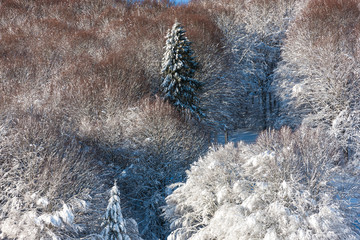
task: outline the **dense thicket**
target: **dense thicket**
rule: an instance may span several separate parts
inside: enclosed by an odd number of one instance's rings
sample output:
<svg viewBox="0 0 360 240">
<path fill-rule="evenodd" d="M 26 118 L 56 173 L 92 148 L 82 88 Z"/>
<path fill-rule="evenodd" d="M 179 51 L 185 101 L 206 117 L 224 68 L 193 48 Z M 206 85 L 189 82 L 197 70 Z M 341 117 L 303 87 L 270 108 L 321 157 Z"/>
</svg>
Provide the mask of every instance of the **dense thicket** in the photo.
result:
<svg viewBox="0 0 360 240">
<path fill-rule="evenodd" d="M 173 7 L 169 2 L 147 1 L 140 3 L 104 1 L 96 3 L 89 1 L 30 1 L 26 2 L 8 0 L 0 2 L 0 104 L 2 148 L 1 168 L 0 237 L 36 238 L 42 236 L 80 237 L 100 233 L 101 216 L 106 211 L 105 190 L 121 172 L 129 166 L 133 174 L 124 185 L 124 216 L 140 221 L 141 234 L 148 239 L 157 234 L 165 234 L 166 230 L 153 234 L 153 228 L 147 226 L 152 224 L 156 227 L 161 212 L 157 209 L 164 201 L 165 185 L 181 179 L 170 174 L 184 175 L 182 171 L 204 151 L 208 143 L 207 135 L 191 122 L 186 122 L 169 106 L 154 97 L 160 87 L 160 67 L 166 30 L 174 23 L 174 15 L 184 19 L 183 23 L 190 27 L 188 34 L 196 43 L 193 47 L 204 57 L 208 47 L 220 52 L 221 38 L 220 32 L 205 10 L 188 7 Z M 72 221 L 59 221 L 64 204 L 71 209 Z M 44 223 L 34 224 L 31 219 L 37 219 L 45 214 L 48 218 Z M 86 204 L 78 211 L 72 201 Z M 35 204 L 44 200 L 46 206 Z M 144 214 L 150 219 L 142 221 Z M 146 213 L 149 204 L 154 206 Z M 204 25 L 209 27 L 205 33 Z M 54 218 L 58 223 L 52 224 Z"/>
<path fill-rule="evenodd" d="M 306 129 L 302 128 L 295 132 L 286 127 L 278 131 L 270 131 L 262 133 L 254 145 L 247 145 L 241 142 L 236 147 L 232 144 L 212 150 L 205 157 L 194 163 L 187 173 L 187 179 L 185 183 L 172 185 L 176 189 L 166 200 L 168 204 L 164 214 L 171 223 L 172 231 L 168 239 L 300 239 L 357 239 L 358 235 L 351 230 L 351 224 L 345 220 L 343 212 L 339 210 L 341 204 L 337 196 L 337 192 L 331 184 L 335 175 L 339 148 L 334 140 L 323 134 L 321 130 Z"/>
<path fill-rule="evenodd" d="M 68 130 L 71 124 L 54 112 L 43 113 L 38 111 L 28 112 L 14 109 L 13 112 L 2 113 L 0 140 L 0 187 L 1 191 L 0 198 L 0 228 L 1 238 L 31 239 L 38 239 L 42 237 L 50 237 L 56 235 L 63 238 L 79 236 L 80 232 L 99 230 L 100 224 L 97 219 L 102 213 L 103 204 L 102 200 L 104 180 L 101 175 L 105 172 L 99 170 L 96 164 L 97 156 L 71 134 Z"/>
<path fill-rule="evenodd" d="M 282 117 L 289 125 L 297 125 L 303 121 L 308 125 L 317 126 L 322 125 L 331 126 L 341 111 L 354 109 L 359 101 L 359 85 L 357 81 L 359 77 L 358 52 L 359 38 L 358 34 L 360 13 L 358 6 L 359 1 L 328 1 L 310 1 L 299 14 L 287 33 L 287 38 L 283 48 L 282 61 L 277 71 L 278 91 L 285 103 L 282 113 Z"/>
<path fill-rule="evenodd" d="M 281 101 L 281 106 L 280 116 L 277 121 L 277 125 L 286 124 L 297 128 L 300 124 L 322 129 L 329 134 L 329 138 L 336 139 L 342 150 L 342 157 L 338 160 L 343 171 L 337 179 L 337 183 L 346 187 L 338 187 L 339 197 L 343 199 L 342 210 L 348 214 L 359 217 L 359 202 L 350 200 L 358 198 L 359 186 L 358 182 L 360 177 L 359 166 L 359 95 L 359 20 L 360 14 L 359 1 L 355 0 L 348 1 L 332 0 L 313 0 L 306 3 L 289 28 L 284 46 L 282 48 L 282 61 L 277 68 L 275 78 L 277 93 Z M 359 224 L 357 220 L 351 220 L 355 226 L 354 230 L 359 231 Z"/>
<path fill-rule="evenodd" d="M 121 208 L 129 236 L 146 239 L 228 239 L 246 236 L 254 238 L 345 239 L 359 238 L 360 147 L 359 88 L 359 0 L 193 0 L 187 5 L 176 6 L 170 1 L 147 0 L 143 1 L 113 0 L 97 1 L 83 0 L 1 0 L 0 5 L 0 238 L 21 239 L 101 239 L 102 221 L 107 205 L 107 193 L 116 178 L 121 194 Z M 164 38 L 176 19 L 183 25 L 199 66 L 193 78 L 204 84 L 196 94 L 206 117 L 198 121 L 177 110 L 161 98 L 161 66 L 165 43 Z M 292 127 L 263 133 L 254 145 L 237 144 L 214 148 L 206 154 L 217 133 L 243 127 L 258 129 L 280 128 L 285 124 Z M 178 188 L 168 188 L 176 182 Z"/>
</svg>

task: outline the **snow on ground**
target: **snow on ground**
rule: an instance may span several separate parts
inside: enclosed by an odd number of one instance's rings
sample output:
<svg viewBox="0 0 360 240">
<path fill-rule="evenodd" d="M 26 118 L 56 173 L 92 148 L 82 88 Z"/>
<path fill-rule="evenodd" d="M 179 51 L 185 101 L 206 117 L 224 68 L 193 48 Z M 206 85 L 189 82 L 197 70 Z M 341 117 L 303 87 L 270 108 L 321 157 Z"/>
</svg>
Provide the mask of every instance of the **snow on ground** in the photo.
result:
<svg viewBox="0 0 360 240">
<path fill-rule="evenodd" d="M 228 141 L 236 143 L 240 141 L 244 141 L 246 143 L 253 143 L 256 141 L 257 137 L 260 134 L 257 131 L 248 129 L 236 129 L 238 130 L 228 132 Z M 218 134 L 217 139 L 217 143 L 221 144 L 225 144 L 225 135 L 223 131 L 222 133 Z"/>
</svg>

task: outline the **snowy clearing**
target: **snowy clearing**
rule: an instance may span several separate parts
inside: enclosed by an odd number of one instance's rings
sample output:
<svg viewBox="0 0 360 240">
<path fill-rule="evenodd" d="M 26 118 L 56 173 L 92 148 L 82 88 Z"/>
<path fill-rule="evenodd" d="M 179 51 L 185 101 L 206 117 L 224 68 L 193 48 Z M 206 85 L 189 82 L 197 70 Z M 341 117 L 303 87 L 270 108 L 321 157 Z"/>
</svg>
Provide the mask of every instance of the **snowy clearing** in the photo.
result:
<svg viewBox="0 0 360 240">
<path fill-rule="evenodd" d="M 244 141 L 246 143 L 255 143 L 256 140 L 259 134 L 257 131 L 248 129 L 236 129 L 238 130 L 228 132 L 228 141 L 236 143 L 240 141 Z M 217 143 L 220 144 L 225 144 L 225 136 L 224 132 L 220 134 L 218 134 L 217 139 Z"/>
</svg>

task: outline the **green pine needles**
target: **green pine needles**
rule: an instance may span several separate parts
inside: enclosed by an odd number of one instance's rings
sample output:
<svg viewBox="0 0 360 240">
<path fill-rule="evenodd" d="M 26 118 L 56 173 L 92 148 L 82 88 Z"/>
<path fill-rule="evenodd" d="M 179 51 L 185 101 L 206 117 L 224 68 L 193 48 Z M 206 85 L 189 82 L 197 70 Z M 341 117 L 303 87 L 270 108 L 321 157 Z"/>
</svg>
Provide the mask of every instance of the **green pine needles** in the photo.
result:
<svg viewBox="0 0 360 240">
<path fill-rule="evenodd" d="M 176 22 L 171 29 L 169 29 L 166 39 L 165 53 L 162 62 L 162 67 L 161 71 L 162 83 L 160 87 L 162 93 L 165 99 L 175 106 L 179 111 L 187 111 L 201 118 L 205 116 L 198 104 L 200 100 L 196 97 L 196 93 L 202 85 L 203 83 L 193 78 L 198 65 L 193 55 L 194 53 L 190 47 L 191 43 L 184 34 L 186 32 L 179 22 Z"/>
</svg>

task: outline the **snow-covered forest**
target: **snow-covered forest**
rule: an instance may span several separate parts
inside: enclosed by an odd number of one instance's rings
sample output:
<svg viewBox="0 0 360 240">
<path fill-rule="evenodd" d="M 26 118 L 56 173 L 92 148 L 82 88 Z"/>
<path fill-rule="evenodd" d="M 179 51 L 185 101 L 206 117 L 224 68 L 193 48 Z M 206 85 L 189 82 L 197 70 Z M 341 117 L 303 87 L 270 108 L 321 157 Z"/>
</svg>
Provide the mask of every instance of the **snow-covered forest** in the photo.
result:
<svg viewBox="0 0 360 240">
<path fill-rule="evenodd" d="M 360 0 L 191 0 L 186 4 L 165 0 L 28 0 L 0 0 L 0 239 L 9 240 L 47 239 L 144 240 L 166 239 L 170 240 L 305 239 L 360 239 Z"/>
</svg>

